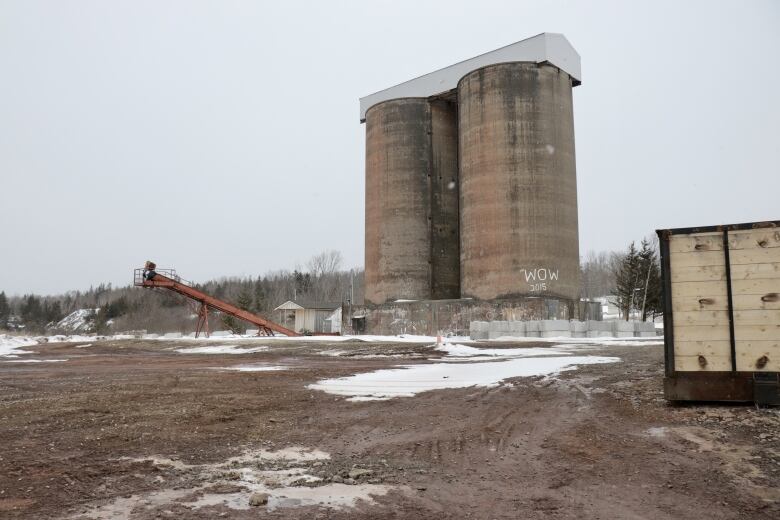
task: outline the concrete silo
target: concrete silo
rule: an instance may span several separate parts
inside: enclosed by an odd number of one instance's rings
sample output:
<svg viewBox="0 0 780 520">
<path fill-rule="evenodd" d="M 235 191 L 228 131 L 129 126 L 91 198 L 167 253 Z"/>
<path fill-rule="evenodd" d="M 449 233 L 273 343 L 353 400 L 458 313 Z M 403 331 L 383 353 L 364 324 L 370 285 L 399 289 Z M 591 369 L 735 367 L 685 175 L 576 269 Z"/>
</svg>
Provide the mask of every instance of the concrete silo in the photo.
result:
<svg viewBox="0 0 780 520">
<path fill-rule="evenodd" d="M 460 298 L 459 202 L 457 105 L 454 100 L 437 99 L 430 101 L 431 133 L 430 217 L 431 243 L 430 251 L 431 273 L 431 299 Z"/>
<path fill-rule="evenodd" d="M 454 104 L 442 101 L 431 103 L 426 98 L 405 98 L 386 101 L 373 106 L 366 112 L 366 145 L 365 300 L 377 304 L 403 299 L 457 298 L 459 293 L 459 278 L 457 162 L 457 136 Z"/>
<path fill-rule="evenodd" d="M 430 73 L 360 99 L 360 117 L 366 124 L 366 266 L 365 295 L 378 331 L 387 324 L 414 323 L 418 330 L 448 327 L 473 311 L 487 316 L 510 311 L 509 319 L 573 318 L 579 294 L 579 255 L 572 99 L 572 88 L 580 84 L 580 57 L 563 35 L 544 33 Z M 459 302 L 424 303 L 430 300 L 459 298 Z M 417 305 L 396 300 L 422 300 Z"/>
<path fill-rule="evenodd" d="M 573 79 L 567 73 L 552 65 L 532 63 L 502 63 L 483 67 L 466 74 L 458 83 L 460 172 L 461 292 L 463 297 L 490 299 L 532 295 L 552 296 L 568 300 L 577 300 L 579 296 L 579 265 L 577 197 L 572 100 Z"/>
</svg>

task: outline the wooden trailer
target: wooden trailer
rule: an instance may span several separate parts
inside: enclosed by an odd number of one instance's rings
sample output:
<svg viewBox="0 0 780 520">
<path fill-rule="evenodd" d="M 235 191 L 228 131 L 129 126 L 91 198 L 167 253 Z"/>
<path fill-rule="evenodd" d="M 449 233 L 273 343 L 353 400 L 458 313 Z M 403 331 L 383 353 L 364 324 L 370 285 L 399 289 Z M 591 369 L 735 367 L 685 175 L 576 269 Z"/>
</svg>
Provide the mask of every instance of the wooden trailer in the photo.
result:
<svg viewBox="0 0 780 520">
<path fill-rule="evenodd" d="M 674 401 L 753 401 L 759 404 L 780 404 L 780 220 L 734 225 L 658 230 L 664 288 L 665 364 L 665 398 Z"/>
</svg>

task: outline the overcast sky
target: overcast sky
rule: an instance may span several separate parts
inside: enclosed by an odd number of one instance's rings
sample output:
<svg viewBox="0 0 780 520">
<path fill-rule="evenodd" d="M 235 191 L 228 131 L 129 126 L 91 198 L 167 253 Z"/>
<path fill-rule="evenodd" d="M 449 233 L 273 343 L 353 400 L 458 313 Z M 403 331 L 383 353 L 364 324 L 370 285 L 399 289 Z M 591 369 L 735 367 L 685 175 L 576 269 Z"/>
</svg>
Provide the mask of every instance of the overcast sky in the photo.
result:
<svg viewBox="0 0 780 520">
<path fill-rule="evenodd" d="M 583 84 L 574 91 L 581 252 L 618 249 L 658 228 L 780 219 L 780 66 L 780 1 L 691 2 L 411 1 L 298 2 L 206 1 L 0 1 L 0 289 L 10 293 L 55 293 L 105 282 L 124 285 L 131 281 L 132 269 L 150 258 L 196 281 L 227 275 L 255 275 L 304 263 L 311 255 L 332 247 L 343 252 L 347 266 L 363 266 L 364 128 L 359 122 L 358 97 L 542 32 L 562 32 L 582 56 Z"/>
</svg>

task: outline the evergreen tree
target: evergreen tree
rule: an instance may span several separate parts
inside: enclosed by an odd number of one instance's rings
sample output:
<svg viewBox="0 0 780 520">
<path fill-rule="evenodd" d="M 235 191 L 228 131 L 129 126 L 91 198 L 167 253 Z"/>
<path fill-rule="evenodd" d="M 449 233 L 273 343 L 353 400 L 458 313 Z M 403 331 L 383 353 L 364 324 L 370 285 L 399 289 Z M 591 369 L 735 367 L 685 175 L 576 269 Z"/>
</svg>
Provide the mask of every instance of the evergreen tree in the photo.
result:
<svg viewBox="0 0 780 520">
<path fill-rule="evenodd" d="M 615 275 L 615 287 L 612 294 L 617 298 L 616 304 L 624 316 L 627 322 L 630 318 L 630 313 L 635 304 L 635 294 L 636 290 L 639 286 L 640 274 L 640 258 L 635 246 L 635 242 L 631 242 L 627 252 L 624 256 L 621 262 L 617 263 Z"/>
<path fill-rule="evenodd" d="M 44 316 L 40 298 L 39 298 L 34 295 L 26 295 L 23 300 L 20 311 L 22 322 L 28 330 L 40 331 L 43 327 Z"/>
<path fill-rule="evenodd" d="M 237 305 L 240 309 L 251 312 L 253 306 L 253 302 L 252 295 L 247 287 L 242 287 L 238 296 L 237 301 Z"/>
<path fill-rule="evenodd" d="M 42 315 L 43 313 L 43 320 L 46 324 L 59 322 L 64 316 L 62 311 L 60 302 L 56 300 L 49 301 L 48 299 L 43 302 Z"/>
<path fill-rule="evenodd" d="M 10 315 L 10 306 L 7 298 L 4 292 L 0 292 L 0 329 L 6 329 Z"/>
<path fill-rule="evenodd" d="M 226 314 L 221 314 L 221 321 L 224 328 L 231 331 L 234 334 L 239 334 L 243 333 L 242 328 L 238 320 L 234 317 Z"/>
<path fill-rule="evenodd" d="M 303 273 L 297 270 L 293 271 L 294 282 L 295 280 L 296 297 L 300 298 L 302 296 L 307 294 L 311 290 L 312 284 L 312 278 L 310 273 Z"/>
<path fill-rule="evenodd" d="M 265 306 L 266 294 L 263 281 L 259 276 L 255 283 L 254 288 L 254 296 L 255 312 L 261 313 L 265 310 Z"/>
<path fill-rule="evenodd" d="M 108 319 L 108 305 L 104 305 L 99 308 L 96 314 L 95 312 L 93 323 L 94 331 L 98 334 L 106 334 L 109 328 Z"/>
<path fill-rule="evenodd" d="M 640 278 L 639 283 L 635 290 L 635 306 L 637 310 L 641 311 L 642 320 L 646 321 L 648 315 L 662 312 L 662 289 L 660 269 L 660 265 L 656 249 L 648 240 L 644 239 L 641 243 L 641 248 L 638 254 L 638 274 Z"/>
<path fill-rule="evenodd" d="M 638 253 L 638 264 L 637 268 L 638 282 L 635 291 L 635 308 L 642 310 L 642 321 L 645 321 L 646 315 L 646 289 L 649 285 L 649 279 L 651 272 L 655 252 L 650 243 L 647 239 L 642 239 Z"/>
</svg>

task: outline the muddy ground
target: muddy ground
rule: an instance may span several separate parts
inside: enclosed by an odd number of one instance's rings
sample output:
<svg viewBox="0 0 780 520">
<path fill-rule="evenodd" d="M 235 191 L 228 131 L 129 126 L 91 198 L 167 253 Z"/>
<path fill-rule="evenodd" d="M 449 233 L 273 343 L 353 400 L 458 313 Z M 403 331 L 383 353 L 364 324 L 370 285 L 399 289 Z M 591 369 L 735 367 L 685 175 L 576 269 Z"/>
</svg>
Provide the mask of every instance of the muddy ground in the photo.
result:
<svg viewBox="0 0 780 520">
<path fill-rule="evenodd" d="M 621 363 L 582 366 L 554 377 L 515 378 L 498 387 L 439 390 L 383 401 L 356 402 L 305 387 L 315 381 L 409 363 L 422 363 L 442 355 L 423 344 L 273 342 L 267 351 L 235 355 L 180 354 L 183 342 L 124 340 L 76 344 L 51 344 L 24 348 L 35 352 L 22 360 L 68 359 L 57 363 L 0 363 L 0 518 L 18 519 L 155 518 L 209 519 L 498 518 L 780 518 L 780 412 L 742 405 L 670 406 L 662 397 L 662 346 L 600 346 L 587 354 L 617 356 Z M 262 362 L 289 369 L 261 372 L 222 371 L 215 368 Z M 258 481 L 271 488 L 269 504 L 248 505 Z M 346 505 L 327 497 L 332 490 L 354 499 Z M 322 355 L 329 350 L 348 351 L 344 356 Z M 286 459 L 285 447 L 300 450 Z"/>
</svg>

